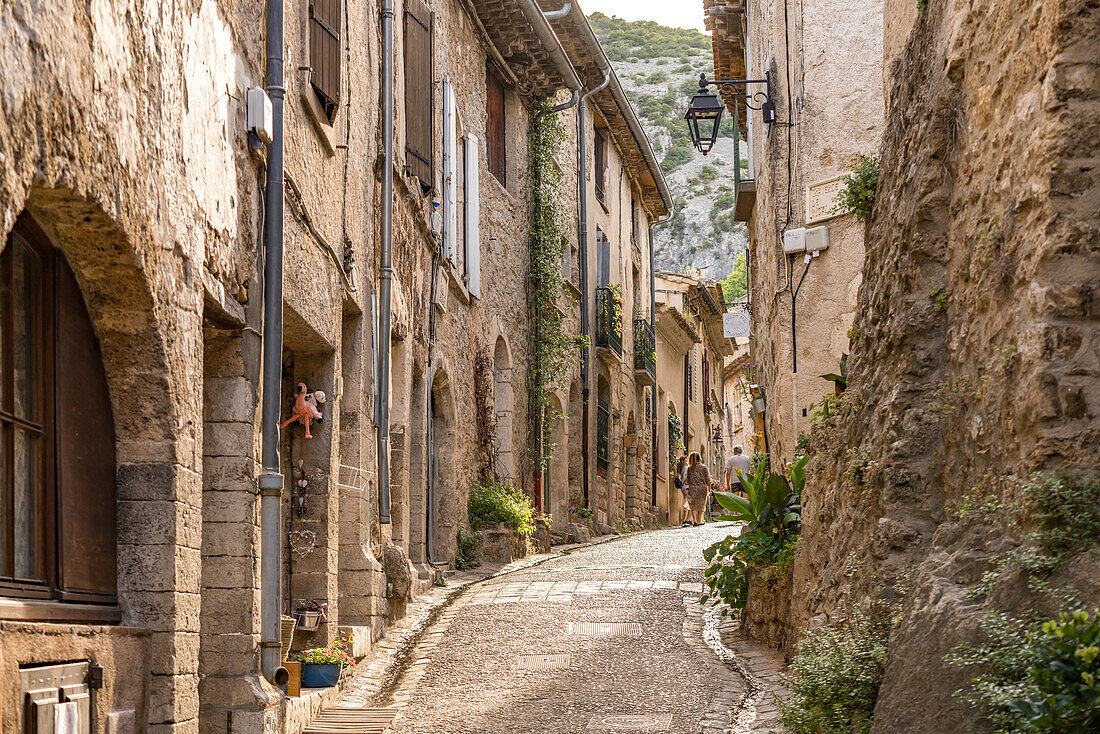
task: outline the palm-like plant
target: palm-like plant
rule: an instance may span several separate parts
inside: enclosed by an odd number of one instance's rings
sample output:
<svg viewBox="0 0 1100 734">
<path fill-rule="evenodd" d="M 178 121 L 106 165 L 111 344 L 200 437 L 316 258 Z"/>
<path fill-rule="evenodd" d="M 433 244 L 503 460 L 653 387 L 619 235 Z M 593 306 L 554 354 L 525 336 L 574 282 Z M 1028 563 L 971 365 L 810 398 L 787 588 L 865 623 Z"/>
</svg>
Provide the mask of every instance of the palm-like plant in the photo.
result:
<svg viewBox="0 0 1100 734">
<path fill-rule="evenodd" d="M 719 503 L 729 514 L 719 516 L 714 519 L 747 522 L 752 530 L 771 526 L 775 532 L 782 532 L 799 522 L 800 495 L 805 481 L 805 466 L 809 457 L 803 456 L 791 466 L 791 479 L 771 471 L 745 475 L 737 469 L 737 475 L 745 492 L 746 498 L 727 492 L 715 492 L 715 497 Z"/>
</svg>

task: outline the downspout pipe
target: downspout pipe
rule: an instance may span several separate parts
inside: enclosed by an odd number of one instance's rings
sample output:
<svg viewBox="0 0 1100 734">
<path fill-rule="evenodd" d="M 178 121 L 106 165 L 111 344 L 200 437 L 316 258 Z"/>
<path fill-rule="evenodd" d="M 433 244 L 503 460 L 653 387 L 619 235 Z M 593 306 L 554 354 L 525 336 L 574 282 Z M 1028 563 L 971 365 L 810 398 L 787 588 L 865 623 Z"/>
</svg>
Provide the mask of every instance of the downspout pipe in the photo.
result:
<svg viewBox="0 0 1100 734">
<path fill-rule="evenodd" d="M 394 14 L 393 0 L 383 0 L 381 8 L 382 42 L 382 132 L 384 155 L 382 182 L 381 240 L 379 273 L 379 313 L 377 331 L 379 344 L 376 369 L 378 392 L 375 396 L 376 430 L 376 449 L 378 485 L 378 511 L 380 524 L 390 524 L 390 485 L 389 438 L 392 260 L 393 168 L 393 130 L 394 120 L 393 75 Z"/>
<path fill-rule="evenodd" d="M 284 142 L 283 103 L 285 95 L 283 61 L 283 0 L 268 0 L 266 26 L 266 91 L 271 100 L 273 117 L 273 139 L 268 150 L 265 193 L 263 314 L 262 333 L 261 460 L 262 470 L 258 480 L 261 508 L 261 668 L 263 676 L 276 685 L 285 685 L 290 676 L 281 665 L 281 603 L 282 533 L 281 504 L 283 485 L 279 453 L 279 419 L 281 392 L 282 352 L 284 172 L 283 150 Z"/>
<path fill-rule="evenodd" d="M 571 0 L 565 0 L 565 1 L 560 9 L 555 11 L 548 11 L 542 14 L 548 20 L 555 20 L 563 18 L 569 15 L 572 8 L 572 4 Z"/>
<path fill-rule="evenodd" d="M 673 216 L 673 211 L 669 210 L 665 215 L 650 223 L 648 236 L 649 254 L 650 298 L 650 323 L 654 333 L 654 350 L 656 350 L 655 289 L 655 269 L 653 239 L 654 229 L 670 221 Z M 658 454 L 658 433 L 657 429 L 658 411 L 656 385 L 654 385 L 652 398 L 653 402 L 653 422 L 651 428 L 652 445 L 651 450 L 655 458 Z M 651 504 L 657 506 L 657 480 L 656 471 L 651 471 Z"/>
<path fill-rule="evenodd" d="M 588 98 L 606 87 L 611 81 L 611 69 L 609 65 L 602 69 L 604 76 L 600 84 L 581 95 L 577 117 L 578 170 L 577 178 L 578 200 L 578 243 L 580 267 L 581 307 L 581 333 L 585 343 L 582 353 L 581 367 L 582 389 L 582 452 L 583 498 L 585 507 L 589 506 L 590 488 L 590 430 L 590 364 L 591 346 L 589 338 L 589 303 L 590 291 L 588 277 L 587 217 L 586 152 L 586 102 Z"/>
</svg>

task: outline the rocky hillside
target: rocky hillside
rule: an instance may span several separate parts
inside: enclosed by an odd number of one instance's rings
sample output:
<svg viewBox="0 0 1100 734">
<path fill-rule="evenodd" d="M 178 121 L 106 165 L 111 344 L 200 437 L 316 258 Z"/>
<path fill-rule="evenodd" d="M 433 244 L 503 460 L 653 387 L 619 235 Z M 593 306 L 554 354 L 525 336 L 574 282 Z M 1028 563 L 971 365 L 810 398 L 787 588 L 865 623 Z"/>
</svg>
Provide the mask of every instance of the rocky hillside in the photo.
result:
<svg viewBox="0 0 1100 734">
<path fill-rule="evenodd" d="M 745 228 L 733 221 L 733 175 L 734 145 L 732 122 L 725 120 L 722 136 L 707 157 L 692 148 L 683 116 L 702 71 L 712 76 L 711 38 L 695 30 L 664 27 L 650 21 L 631 22 L 597 13 L 588 16 L 608 55 L 651 140 L 676 203 L 673 221 L 655 231 L 655 256 L 658 267 L 678 271 L 697 269 L 709 278 L 724 279 L 730 272 L 735 254 L 746 249 Z"/>
</svg>

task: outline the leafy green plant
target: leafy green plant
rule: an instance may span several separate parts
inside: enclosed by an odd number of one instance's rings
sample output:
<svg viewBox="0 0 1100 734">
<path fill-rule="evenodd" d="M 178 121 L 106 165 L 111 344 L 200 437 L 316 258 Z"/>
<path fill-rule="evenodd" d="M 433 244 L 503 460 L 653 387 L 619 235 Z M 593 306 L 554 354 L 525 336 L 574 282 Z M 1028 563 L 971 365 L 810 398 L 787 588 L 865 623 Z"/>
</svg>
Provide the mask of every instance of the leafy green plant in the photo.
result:
<svg viewBox="0 0 1100 734">
<path fill-rule="evenodd" d="M 1043 621 L 1028 621 L 1000 612 L 992 612 L 983 620 L 982 628 L 990 642 L 980 646 L 964 645 L 946 657 L 949 664 L 966 667 L 979 666 L 987 671 L 971 679 L 970 686 L 956 693 L 957 697 L 984 711 L 999 732 L 1065 732 L 1069 734 L 1086 734 L 1100 727 L 1100 615 L 1079 610 Z"/>
<path fill-rule="evenodd" d="M 734 257 L 731 273 L 722 282 L 723 294 L 728 308 L 735 300 L 747 294 L 748 290 L 747 265 L 746 253 L 740 252 Z"/>
<path fill-rule="evenodd" d="M 949 305 L 949 293 L 943 289 L 936 289 L 930 292 L 930 298 L 933 303 L 933 310 L 938 313 L 946 311 Z"/>
<path fill-rule="evenodd" d="M 884 673 L 890 625 L 886 617 L 872 616 L 853 610 L 842 623 L 807 631 L 799 643 L 791 662 L 792 675 L 786 679 L 790 692 L 788 699 L 780 702 L 781 720 L 788 731 L 821 734 L 847 734 L 868 732 L 871 728 L 873 711 Z"/>
<path fill-rule="evenodd" d="M 468 499 L 468 514 L 471 527 L 477 529 L 484 523 L 508 523 L 517 535 L 524 536 L 532 534 L 536 529 L 534 523 L 535 510 L 530 498 L 507 482 L 502 482 L 491 476 L 484 476 L 473 484 Z"/>
<path fill-rule="evenodd" d="M 863 222 L 869 217 L 873 206 L 879 173 L 879 166 L 877 158 L 860 154 L 858 160 L 853 166 L 850 172 L 841 178 L 841 188 L 837 195 L 837 203 L 831 211 L 835 213 L 850 211 L 856 215 L 858 221 Z"/>
<path fill-rule="evenodd" d="M 685 447 L 683 440 L 683 429 L 681 420 L 672 409 L 671 403 L 668 410 L 668 431 L 669 451 L 668 456 L 670 477 L 676 473 L 678 457 L 684 453 Z"/>
<path fill-rule="evenodd" d="M 716 516 L 716 520 L 732 520 L 748 523 L 741 536 L 729 536 L 704 550 L 703 555 L 708 564 L 704 574 L 707 591 L 701 599 L 704 603 L 712 597 L 719 598 L 728 606 L 735 609 L 743 607 L 747 600 L 749 570 L 754 567 L 766 567 L 780 564 L 788 570 L 794 554 L 794 545 L 800 525 L 800 496 L 805 483 L 805 467 L 808 457 L 803 456 L 791 465 L 788 477 L 761 469 L 747 476 L 737 472 L 746 496 L 742 497 L 726 492 L 715 492 L 714 496 L 722 507 L 731 514 Z M 774 578 L 774 569 L 768 579 Z"/>
<path fill-rule="evenodd" d="M 573 512 L 579 517 L 586 520 L 592 518 L 593 514 L 590 508 L 584 507 L 580 507 Z"/>
<path fill-rule="evenodd" d="M 303 664 L 336 664 L 342 667 L 351 667 L 355 665 L 355 660 L 346 650 L 351 648 L 354 637 L 350 633 L 345 636 L 337 637 L 328 647 L 306 649 L 294 655 L 294 659 Z"/>
<path fill-rule="evenodd" d="M 457 535 L 457 547 L 455 565 L 458 570 L 468 570 L 482 565 L 478 548 L 480 539 L 476 532 L 466 528 L 461 528 Z"/>
</svg>

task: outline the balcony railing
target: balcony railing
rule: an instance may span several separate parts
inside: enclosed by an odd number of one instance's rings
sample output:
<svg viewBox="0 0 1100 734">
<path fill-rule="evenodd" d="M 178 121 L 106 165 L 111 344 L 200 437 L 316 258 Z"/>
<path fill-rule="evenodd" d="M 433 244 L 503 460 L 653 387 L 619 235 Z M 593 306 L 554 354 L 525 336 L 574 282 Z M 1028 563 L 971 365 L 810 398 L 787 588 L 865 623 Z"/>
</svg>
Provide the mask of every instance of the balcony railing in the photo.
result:
<svg viewBox="0 0 1100 734">
<path fill-rule="evenodd" d="M 652 326 L 646 318 L 635 318 L 633 322 L 634 334 L 634 368 L 638 370 L 646 370 L 656 380 L 656 372 L 655 334 Z"/>
<path fill-rule="evenodd" d="M 596 347 L 611 350 L 621 358 L 622 352 L 622 303 L 621 298 L 615 291 L 608 287 L 599 287 L 596 293 L 596 309 L 597 313 L 596 338 Z"/>
<path fill-rule="evenodd" d="M 596 458 L 597 469 L 608 470 L 610 455 L 610 413 L 608 404 L 599 399 L 597 403 Z"/>
</svg>

